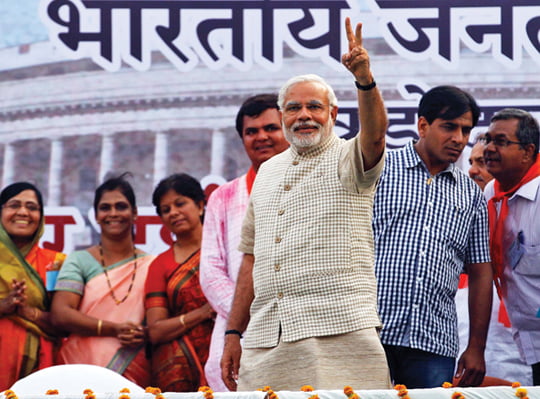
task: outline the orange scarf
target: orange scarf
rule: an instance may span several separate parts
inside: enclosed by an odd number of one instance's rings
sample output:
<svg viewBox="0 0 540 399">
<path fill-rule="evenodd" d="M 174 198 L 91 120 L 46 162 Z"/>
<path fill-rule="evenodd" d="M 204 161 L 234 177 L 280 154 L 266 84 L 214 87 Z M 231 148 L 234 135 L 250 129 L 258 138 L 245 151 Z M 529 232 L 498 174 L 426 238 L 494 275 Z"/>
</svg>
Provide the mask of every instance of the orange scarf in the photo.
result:
<svg viewBox="0 0 540 399">
<path fill-rule="evenodd" d="M 503 234 L 504 230 L 505 220 L 508 215 L 508 199 L 521 187 L 540 175 L 540 156 L 534 163 L 520 181 L 513 187 L 507 191 L 502 191 L 499 183 L 496 179 L 494 186 L 495 194 L 488 202 L 489 225 L 490 231 L 490 238 L 492 265 L 494 273 L 494 279 L 499 297 L 502 302 L 502 296 L 501 285 L 505 266 L 504 261 Z M 496 202 L 501 201 L 500 211 L 497 218 Z M 498 318 L 501 319 L 501 313 Z"/>
<path fill-rule="evenodd" d="M 254 166 L 251 166 L 248 171 L 246 176 L 246 180 L 248 195 L 250 195 L 254 182 L 256 175 L 256 173 L 253 167 Z"/>
</svg>

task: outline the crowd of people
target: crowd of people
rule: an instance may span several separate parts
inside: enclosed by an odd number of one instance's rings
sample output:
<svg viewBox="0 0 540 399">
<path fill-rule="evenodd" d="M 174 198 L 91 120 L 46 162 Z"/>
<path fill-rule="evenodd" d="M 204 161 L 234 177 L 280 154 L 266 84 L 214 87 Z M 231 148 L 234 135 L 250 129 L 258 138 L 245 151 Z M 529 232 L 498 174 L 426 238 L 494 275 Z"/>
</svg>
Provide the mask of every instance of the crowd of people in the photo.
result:
<svg viewBox="0 0 540 399">
<path fill-rule="evenodd" d="M 362 40 L 362 26 L 345 21 L 349 49 L 341 61 L 355 79 L 361 132 L 348 142 L 333 133 L 339 103 L 330 84 L 316 74 L 292 77 L 277 94 L 259 94 L 245 100 L 237 114 L 236 127 L 251 165 L 246 174 L 216 189 L 207 202 L 199 181 L 186 174 L 174 174 L 160 181 L 151 199 L 162 222 L 176 238 L 169 250 L 155 256 L 136 249 L 133 239 L 137 207 L 134 191 L 125 174 L 107 179 L 95 190 L 94 215 L 100 228 L 99 243 L 66 256 L 37 246 L 44 229 L 43 200 L 38 188 L 26 181 L 9 185 L 0 193 L 0 353 L 5 363 L 0 372 L 0 392 L 31 372 L 56 364 L 90 363 L 112 369 L 141 386 L 156 386 L 167 392 L 193 391 L 206 384 L 216 391 L 258 389 L 268 385 L 277 390 L 296 390 L 304 384 L 321 389 L 339 389 L 348 384 L 363 389 L 386 389 L 401 383 L 410 388 L 431 388 L 453 380 L 461 386 L 479 386 L 486 380 L 485 352 L 494 294 L 502 301 L 521 360 L 532 368 L 533 384 L 540 385 L 540 225 L 534 222 L 540 202 L 539 125 L 532 115 L 520 109 L 504 109 L 494 115 L 489 128 L 472 147 L 470 177 L 455 165 L 479 119 L 480 109 L 472 95 L 454 86 L 436 86 L 423 95 L 418 107 L 418 138 L 397 151 L 386 151 L 387 116 Z M 455 296 L 464 277 L 468 285 L 469 332 L 465 349 L 460 357 Z"/>
</svg>

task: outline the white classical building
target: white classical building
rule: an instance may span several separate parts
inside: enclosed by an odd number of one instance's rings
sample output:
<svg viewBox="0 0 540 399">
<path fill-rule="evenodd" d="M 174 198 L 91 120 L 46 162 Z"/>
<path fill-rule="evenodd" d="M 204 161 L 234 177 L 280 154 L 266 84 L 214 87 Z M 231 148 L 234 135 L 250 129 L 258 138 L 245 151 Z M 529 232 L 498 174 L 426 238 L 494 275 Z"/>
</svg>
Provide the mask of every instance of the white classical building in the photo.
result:
<svg viewBox="0 0 540 399">
<path fill-rule="evenodd" d="M 229 180 L 243 173 L 250 166 L 234 127 L 235 116 L 239 106 L 246 97 L 260 92 L 276 92 L 284 81 L 295 74 L 316 73 L 328 79 L 335 89 L 341 106 L 355 107 L 356 94 L 350 73 L 343 67 L 338 71 L 314 58 L 303 58 L 286 49 L 283 69 L 276 73 L 255 67 L 246 73 L 229 67 L 215 71 L 202 65 L 189 72 L 180 72 L 162 56 L 156 53 L 150 70 L 141 73 L 127 66 L 116 72 L 105 71 L 88 59 L 67 60 L 59 56 L 48 41 L 0 50 L 0 142 L 1 181 L 3 186 L 14 181 L 27 180 L 35 182 L 41 189 L 49 206 L 75 206 L 85 210 L 90 207 L 94 190 L 107 173 L 131 172 L 140 205 L 149 205 L 154 186 L 162 178 L 173 172 L 186 172 L 207 183 Z M 381 37 L 364 41 L 372 57 L 372 68 L 387 105 L 407 103 L 410 109 L 416 108 L 416 99 L 404 98 L 403 89 L 408 82 L 427 88 L 440 84 L 454 84 L 471 92 L 481 103 L 498 99 L 504 102 L 537 100 L 540 96 L 540 81 L 537 64 L 524 60 L 519 71 L 510 72 L 495 62 L 490 55 L 463 51 L 459 70 L 446 70 L 428 61 L 417 62 L 407 61 L 393 52 Z M 414 134 L 414 121 L 408 121 L 409 136 Z"/>
</svg>

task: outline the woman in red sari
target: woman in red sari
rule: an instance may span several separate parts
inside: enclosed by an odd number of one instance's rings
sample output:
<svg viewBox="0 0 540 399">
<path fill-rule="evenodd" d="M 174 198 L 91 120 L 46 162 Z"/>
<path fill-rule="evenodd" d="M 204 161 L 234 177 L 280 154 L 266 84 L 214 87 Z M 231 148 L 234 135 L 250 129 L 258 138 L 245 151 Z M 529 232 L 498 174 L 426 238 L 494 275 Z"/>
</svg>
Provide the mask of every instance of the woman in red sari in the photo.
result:
<svg viewBox="0 0 540 399">
<path fill-rule="evenodd" d="M 177 237 L 170 249 L 158 256 L 151 265 L 146 282 L 145 306 L 150 340 L 153 345 L 152 356 L 152 384 L 166 392 L 193 392 L 206 383 L 204 375 L 204 365 L 208 357 L 210 341 L 214 322 L 215 313 L 206 300 L 199 284 L 199 265 L 205 197 L 199 182 L 187 174 L 175 174 L 159 182 L 153 194 L 153 203 L 164 225 Z"/>
<path fill-rule="evenodd" d="M 53 365 L 53 351 L 56 341 L 54 337 L 55 332 L 50 323 L 49 302 L 47 290 L 54 286 L 54 278 L 66 255 L 39 247 L 38 242 L 44 231 L 43 203 L 41 194 L 35 186 L 26 182 L 19 182 L 6 187 L 0 194 L 1 217 L 0 230 L 0 357 L 1 361 L 0 372 L 0 392 L 9 388 L 18 380 L 39 369 Z"/>
</svg>

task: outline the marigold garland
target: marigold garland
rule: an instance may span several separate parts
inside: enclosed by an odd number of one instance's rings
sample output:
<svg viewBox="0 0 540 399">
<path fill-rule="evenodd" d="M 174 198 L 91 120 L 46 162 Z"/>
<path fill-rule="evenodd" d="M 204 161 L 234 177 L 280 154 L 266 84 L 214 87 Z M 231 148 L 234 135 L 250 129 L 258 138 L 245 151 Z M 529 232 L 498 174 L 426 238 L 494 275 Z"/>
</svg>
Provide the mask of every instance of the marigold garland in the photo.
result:
<svg viewBox="0 0 540 399">
<path fill-rule="evenodd" d="M 6 399 L 18 399 L 18 398 L 14 391 L 10 390 L 5 390 L 4 393 Z"/>
<path fill-rule="evenodd" d="M 465 396 L 460 392 L 457 391 L 453 393 L 451 397 L 453 399 L 465 399 Z"/>
<path fill-rule="evenodd" d="M 306 392 L 310 392 L 314 391 L 314 388 L 312 386 L 308 385 L 303 385 L 300 389 L 301 391 Z"/>
<path fill-rule="evenodd" d="M 262 390 L 263 392 L 267 392 L 267 399 L 278 399 L 278 397 L 276 393 L 272 390 L 270 386 L 264 386 Z"/>
<path fill-rule="evenodd" d="M 516 382 L 518 381 L 512 383 L 512 388 L 515 388 L 513 389 L 517 388 L 521 387 L 521 386 L 520 382 Z"/>
<path fill-rule="evenodd" d="M 129 388 L 125 387 L 123 388 L 118 392 L 123 393 L 130 393 L 130 392 Z"/>
<path fill-rule="evenodd" d="M 517 388 L 515 394 L 516 397 L 523 399 L 529 399 L 529 397 L 527 395 L 527 390 L 524 388 Z"/>
<path fill-rule="evenodd" d="M 150 393 L 156 396 L 160 394 L 161 394 L 161 389 L 158 387 L 153 387 L 149 386 L 145 388 L 145 393 Z"/>
<path fill-rule="evenodd" d="M 453 384 L 449 382 L 444 382 L 442 385 L 443 388 L 449 388 L 453 387 Z"/>
<path fill-rule="evenodd" d="M 409 394 L 408 396 L 408 391 L 406 386 L 402 384 L 398 384 L 394 386 L 394 389 L 399 392 L 397 392 L 398 397 L 402 398 L 403 399 L 410 399 Z"/>
<path fill-rule="evenodd" d="M 121 394 L 118 399 L 130 399 L 130 396 L 126 394 Z"/>
<path fill-rule="evenodd" d="M 354 392 L 353 388 L 350 386 L 345 386 L 343 390 L 344 394 L 350 399 L 360 399 L 360 396 Z"/>
<path fill-rule="evenodd" d="M 84 390 L 83 393 L 85 395 L 89 395 L 95 393 L 90 389 L 88 388 Z"/>
<path fill-rule="evenodd" d="M 203 392 L 204 398 L 207 399 L 212 399 L 214 398 L 213 394 L 213 390 L 208 386 L 202 386 L 198 388 L 199 393 L 200 392 Z"/>
<path fill-rule="evenodd" d="M 60 392 L 56 389 L 51 389 L 47 390 L 45 394 L 48 395 L 58 395 L 59 393 Z"/>
</svg>

